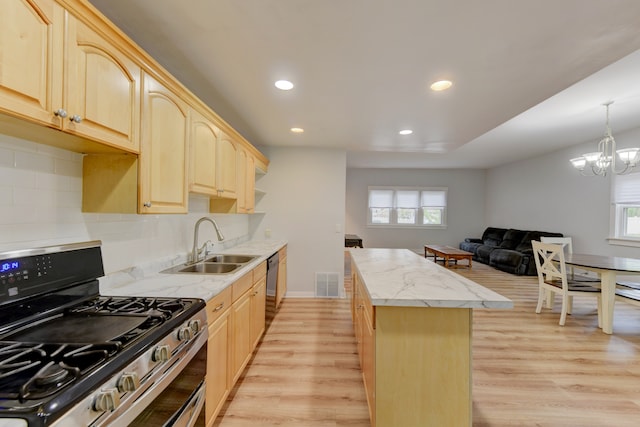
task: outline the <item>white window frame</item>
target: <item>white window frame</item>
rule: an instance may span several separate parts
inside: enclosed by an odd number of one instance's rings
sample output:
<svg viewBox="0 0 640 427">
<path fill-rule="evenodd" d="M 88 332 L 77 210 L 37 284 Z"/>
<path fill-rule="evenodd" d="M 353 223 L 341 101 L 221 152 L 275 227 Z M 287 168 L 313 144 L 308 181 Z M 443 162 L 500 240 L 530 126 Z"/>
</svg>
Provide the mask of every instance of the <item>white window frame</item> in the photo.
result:
<svg viewBox="0 0 640 427">
<path fill-rule="evenodd" d="M 630 208 L 640 208 L 640 173 L 636 172 L 628 175 L 617 175 L 612 177 L 611 188 L 610 236 L 608 240 L 610 244 L 625 246 L 640 247 L 640 236 L 633 236 L 628 234 L 626 229 L 627 225 L 627 210 Z"/>
<path fill-rule="evenodd" d="M 367 227 L 376 228 L 416 228 L 443 229 L 447 228 L 447 219 L 448 187 L 408 187 L 386 186 L 368 186 L 367 209 Z M 444 192 L 444 206 L 433 207 L 441 210 L 442 223 L 438 224 L 423 224 L 424 212 L 424 206 L 422 206 L 423 192 Z M 372 208 L 370 205 L 371 191 L 393 191 L 392 201 L 392 206 L 378 206 L 374 208 L 390 208 L 389 223 L 374 223 L 372 216 Z M 417 203 L 419 205 L 414 208 L 407 206 L 397 206 L 398 202 L 398 193 L 403 191 L 418 192 Z M 414 223 L 399 223 L 398 209 L 415 209 Z"/>
</svg>

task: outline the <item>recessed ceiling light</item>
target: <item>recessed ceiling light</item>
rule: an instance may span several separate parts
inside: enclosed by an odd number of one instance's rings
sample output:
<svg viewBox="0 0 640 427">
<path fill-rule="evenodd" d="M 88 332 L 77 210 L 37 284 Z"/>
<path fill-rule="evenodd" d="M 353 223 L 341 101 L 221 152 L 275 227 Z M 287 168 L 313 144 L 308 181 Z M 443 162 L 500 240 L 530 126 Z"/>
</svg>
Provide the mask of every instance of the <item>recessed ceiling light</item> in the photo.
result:
<svg viewBox="0 0 640 427">
<path fill-rule="evenodd" d="M 294 127 L 289 130 L 293 133 L 303 133 L 304 131 L 304 129 L 298 127 Z"/>
<path fill-rule="evenodd" d="M 284 90 L 289 90 L 293 88 L 294 86 L 292 82 L 285 80 L 279 80 L 275 82 L 275 86 L 279 89 Z"/>
<path fill-rule="evenodd" d="M 407 129 L 399 131 L 399 134 L 402 135 L 409 135 L 413 133 L 413 131 L 409 129 Z"/>
<path fill-rule="evenodd" d="M 448 80 L 441 80 L 435 82 L 431 84 L 430 88 L 434 91 L 442 91 L 448 89 L 452 86 L 452 82 Z"/>
</svg>

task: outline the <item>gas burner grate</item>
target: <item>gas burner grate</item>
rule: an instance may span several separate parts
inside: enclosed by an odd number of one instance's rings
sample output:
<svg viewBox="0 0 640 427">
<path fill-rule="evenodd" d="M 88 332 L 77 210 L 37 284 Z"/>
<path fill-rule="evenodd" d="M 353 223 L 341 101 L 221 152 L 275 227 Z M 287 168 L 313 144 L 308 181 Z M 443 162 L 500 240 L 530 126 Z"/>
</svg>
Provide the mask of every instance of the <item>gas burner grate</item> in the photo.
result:
<svg viewBox="0 0 640 427">
<path fill-rule="evenodd" d="M 32 399 L 38 399 L 55 394 L 61 389 L 73 383 L 83 374 L 90 371 L 115 354 L 121 347 L 120 343 L 83 344 L 33 344 L 0 342 L 0 399 L 12 399 L 22 402 Z"/>
<path fill-rule="evenodd" d="M 167 319 L 171 318 L 175 314 L 184 310 L 188 304 L 185 300 L 178 298 L 174 299 L 162 298 L 130 297 L 98 297 L 83 303 L 70 309 L 70 312 L 77 313 L 83 313 L 87 312 L 96 313 L 123 314 L 140 314 L 161 315 Z"/>
</svg>

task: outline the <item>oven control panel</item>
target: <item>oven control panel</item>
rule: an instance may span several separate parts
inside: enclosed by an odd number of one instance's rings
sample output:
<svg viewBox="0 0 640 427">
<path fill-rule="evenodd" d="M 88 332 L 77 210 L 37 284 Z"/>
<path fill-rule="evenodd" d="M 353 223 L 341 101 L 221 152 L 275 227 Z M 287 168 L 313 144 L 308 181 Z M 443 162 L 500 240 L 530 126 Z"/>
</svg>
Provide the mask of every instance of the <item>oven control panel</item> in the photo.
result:
<svg viewBox="0 0 640 427">
<path fill-rule="evenodd" d="M 6 302 L 44 293 L 51 293 L 75 283 L 87 280 L 91 280 L 104 275 L 101 252 L 99 246 L 75 251 L 38 254 L 0 258 L 0 303 Z"/>
<path fill-rule="evenodd" d="M 28 287 L 27 281 L 32 277 L 40 278 L 46 277 L 53 268 L 52 255 L 41 255 L 22 259 L 16 259 L 0 261 L 0 284 L 6 287 L 9 296 L 17 295 L 20 291 L 20 286 L 23 282 Z"/>
</svg>

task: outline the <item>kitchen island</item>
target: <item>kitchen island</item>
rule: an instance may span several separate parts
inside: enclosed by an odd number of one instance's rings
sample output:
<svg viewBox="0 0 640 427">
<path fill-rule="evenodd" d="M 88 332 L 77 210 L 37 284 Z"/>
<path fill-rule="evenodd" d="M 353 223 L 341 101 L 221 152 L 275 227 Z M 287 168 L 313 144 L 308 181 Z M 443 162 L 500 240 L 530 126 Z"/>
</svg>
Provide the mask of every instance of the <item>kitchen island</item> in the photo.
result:
<svg viewBox="0 0 640 427">
<path fill-rule="evenodd" d="M 514 307 L 512 301 L 407 249 L 351 249 L 352 275 L 351 299 L 353 320 L 372 426 L 383 427 L 470 426 L 472 421 L 472 360 L 472 309 L 506 309 Z"/>
</svg>

